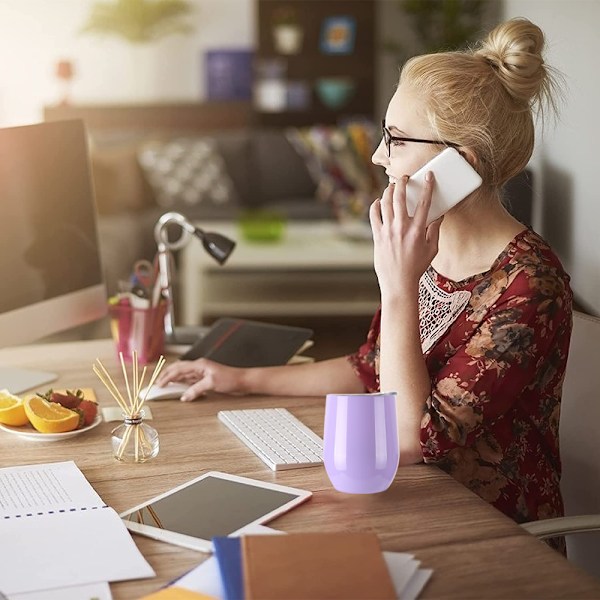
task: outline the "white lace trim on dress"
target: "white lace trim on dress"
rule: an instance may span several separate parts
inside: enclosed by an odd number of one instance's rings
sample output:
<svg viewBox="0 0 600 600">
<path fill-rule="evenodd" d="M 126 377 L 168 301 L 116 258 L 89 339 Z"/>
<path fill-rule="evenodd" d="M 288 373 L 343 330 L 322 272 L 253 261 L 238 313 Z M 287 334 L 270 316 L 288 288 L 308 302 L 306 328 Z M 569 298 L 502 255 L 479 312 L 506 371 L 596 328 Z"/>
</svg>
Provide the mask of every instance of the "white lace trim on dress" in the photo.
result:
<svg viewBox="0 0 600 600">
<path fill-rule="evenodd" d="M 447 330 L 465 308 L 471 297 L 471 293 L 467 291 L 446 292 L 438 287 L 427 271 L 421 277 L 419 285 L 419 310 L 420 336 L 423 353 L 426 353 Z"/>
</svg>

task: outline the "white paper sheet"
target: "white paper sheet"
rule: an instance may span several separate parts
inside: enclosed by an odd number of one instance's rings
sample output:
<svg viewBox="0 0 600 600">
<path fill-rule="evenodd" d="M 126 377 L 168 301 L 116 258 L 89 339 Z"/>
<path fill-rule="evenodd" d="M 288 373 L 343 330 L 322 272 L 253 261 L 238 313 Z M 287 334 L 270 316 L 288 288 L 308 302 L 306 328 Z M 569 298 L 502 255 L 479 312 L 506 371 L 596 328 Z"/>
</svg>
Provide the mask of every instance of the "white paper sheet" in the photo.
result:
<svg viewBox="0 0 600 600">
<path fill-rule="evenodd" d="M 383 551 L 383 556 L 385 561 L 398 598 L 404 598 L 403 591 L 419 567 L 420 562 L 414 559 L 412 554 Z"/>
<path fill-rule="evenodd" d="M 93 583 L 79 586 L 72 586 L 50 590 L 45 590 L 11 595 L 9 600 L 112 600 L 112 595 L 108 583 Z"/>
<path fill-rule="evenodd" d="M 21 515 L 70 508 L 104 506 L 103 502 L 73 461 L 65 462 L 4 468 L 0 469 L 0 517 Z"/>
<path fill-rule="evenodd" d="M 3 558 L 0 573 L 0 590 L 8 595 L 97 582 L 128 580 L 155 576 L 154 572 L 139 551 L 117 513 L 105 505 L 73 461 L 69 462 L 0 469 L 0 553 Z M 82 556 L 88 556 L 90 560 L 82 560 Z"/>
<path fill-rule="evenodd" d="M 413 576 L 405 588 L 402 593 L 402 600 L 416 600 L 422 591 L 434 571 L 431 569 L 418 569 Z"/>
</svg>

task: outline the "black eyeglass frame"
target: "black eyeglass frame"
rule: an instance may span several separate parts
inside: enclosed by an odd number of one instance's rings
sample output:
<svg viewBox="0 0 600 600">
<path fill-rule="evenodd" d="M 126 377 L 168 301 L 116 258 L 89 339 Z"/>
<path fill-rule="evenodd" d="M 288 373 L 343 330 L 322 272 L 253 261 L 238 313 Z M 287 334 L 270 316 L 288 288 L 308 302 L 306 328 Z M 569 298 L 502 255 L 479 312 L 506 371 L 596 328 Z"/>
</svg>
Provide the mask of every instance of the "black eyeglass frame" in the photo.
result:
<svg viewBox="0 0 600 600">
<path fill-rule="evenodd" d="M 389 159 L 391 156 L 391 144 L 395 141 L 410 142 L 443 145 L 455 148 L 459 148 L 461 144 L 445 141 L 438 141 L 415 138 L 393 136 L 385 124 L 385 119 L 381 121 L 382 131 L 383 140 L 387 150 L 387 155 Z"/>
</svg>

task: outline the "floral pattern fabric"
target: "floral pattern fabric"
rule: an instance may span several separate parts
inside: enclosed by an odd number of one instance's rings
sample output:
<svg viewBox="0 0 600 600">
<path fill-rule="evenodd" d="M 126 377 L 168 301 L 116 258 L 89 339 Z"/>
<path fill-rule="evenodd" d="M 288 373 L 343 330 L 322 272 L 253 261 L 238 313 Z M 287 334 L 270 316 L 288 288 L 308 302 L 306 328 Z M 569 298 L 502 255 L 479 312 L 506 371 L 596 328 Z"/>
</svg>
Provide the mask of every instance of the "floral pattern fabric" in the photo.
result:
<svg viewBox="0 0 600 600">
<path fill-rule="evenodd" d="M 572 298 L 568 275 L 543 239 L 530 230 L 525 230 L 510 243 L 488 271 L 459 282 L 448 280 L 430 267 L 428 273 L 439 288 L 450 293 L 461 290 L 471 292 L 471 298 L 463 311 L 448 329 L 424 355 L 432 384 L 432 391 L 426 402 L 421 427 L 421 444 L 424 462 L 437 465 L 518 523 L 563 515 L 563 505 L 560 493 L 559 422 L 561 392 L 569 347 L 572 319 Z M 347 357 L 368 391 L 379 391 L 378 363 L 380 316 L 379 310 L 374 317 L 366 341 L 357 352 Z"/>
</svg>

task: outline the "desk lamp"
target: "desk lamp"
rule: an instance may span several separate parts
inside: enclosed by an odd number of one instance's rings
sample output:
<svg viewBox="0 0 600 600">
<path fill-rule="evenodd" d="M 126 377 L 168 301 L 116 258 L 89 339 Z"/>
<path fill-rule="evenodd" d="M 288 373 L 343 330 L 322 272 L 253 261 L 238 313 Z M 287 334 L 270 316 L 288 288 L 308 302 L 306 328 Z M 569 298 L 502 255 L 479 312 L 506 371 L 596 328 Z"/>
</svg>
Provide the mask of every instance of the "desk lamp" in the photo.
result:
<svg viewBox="0 0 600 600">
<path fill-rule="evenodd" d="M 183 247 L 188 243 L 191 235 L 195 236 L 201 241 L 206 252 L 211 256 L 221 265 L 225 263 L 235 246 L 235 242 L 227 237 L 215 232 L 207 232 L 197 227 L 182 214 L 175 212 L 169 212 L 162 215 L 155 225 L 154 234 L 158 249 L 158 261 L 160 285 L 167 302 L 167 311 L 165 317 L 165 332 L 167 340 L 176 342 L 174 312 L 174 305 L 172 291 L 172 279 L 170 253 Z M 169 239 L 169 225 L 178 225 L 181 231 L 180 237 L 174 240 Z"/>
</svg>

